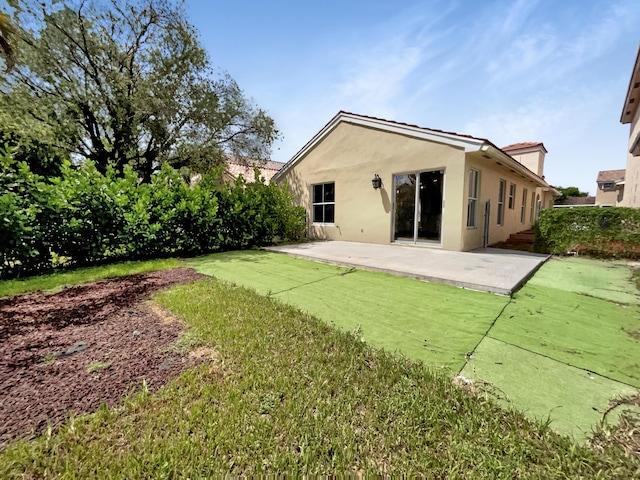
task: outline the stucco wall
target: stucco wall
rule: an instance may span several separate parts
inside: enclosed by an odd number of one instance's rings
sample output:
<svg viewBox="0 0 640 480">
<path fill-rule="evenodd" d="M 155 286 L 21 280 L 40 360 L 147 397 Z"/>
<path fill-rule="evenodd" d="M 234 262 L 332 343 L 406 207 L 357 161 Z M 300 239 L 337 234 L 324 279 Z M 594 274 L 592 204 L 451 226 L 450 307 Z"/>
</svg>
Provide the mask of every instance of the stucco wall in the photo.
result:
<svg viewBox="0 0 640 480">
<path fill-rule="evenodd" d="M 441 244 L 427 243 L 448 250 L 470 250 L 483 246 L 484 206 L 486 201 L 491 200 L 491 210 L 489 244 L 506 240 L 510 234 L 529 228 L 531 224 L 531 203 L 539 194 L 544 207 L 552 205 L 552 198 L 549 192 L 536 191 L 536 183 L 493 159 L 487 159 L 483 152 L 465 153 L 462 148 L 343 122 L 338 125 L 277 180 L 280 184 L 287 181 L 297 201 L 307 210 L 308 235 L 310 239 L 340 240 L 387 244 L 392 241 L 394 197 L 393 186 L 394 175 L 434 170 L 444 170 L 444 181 Z M 312 207 L 311 189 L 313 184 L 335 182 L 335 223 L 327 225 L 313 224 L 310 215 Z M 470 167 L 480 171 L 480 187 L 476 228 L 467 228 L 467 212 L 469 172 Z M 497 225 L 497 207 L 500 178 L 506 180 L 504 225 Z M 520 221 L 523 187 L 528 189 L 524 222 Z M 374 190 L 370 182 L 375 173 L 382 178 L 382 189 Z M 516 187 L 513 209 L 509 207 L 509 189 L 512 182 Z"/>
<path fill-rule="evenodd" d="M 539 176 L 542 176 L 544 171 L 544 164 L 545 154 L 540 150 L 536 150 L 536 151 L 519 154 L 511 154 L 512 157 L 520 163 Z"/>
<path fill-rule="evenodd" d="M 628 153 L 626 170 L 625 175 L 625 185 L 624 196 L 621 205 L 635 207 L 640 207 L 640 156 L 634 156 L 630 153 Z M 634 140 L 640 132 L 640 108 L 638 108 L 635 114 L 634 120 L 630 123 L 630 133 L 628 149 L 630 149 Z"/>
<path fill-rule="evenodd" d="M 463 229 L 463 249 L 468 250 L 481 247 L 483 244 L 485 203 L 490 200 L 489 236 L 489 245 L 507 240 L 511 234 L 530 228 L 531 224 L 531 203 L 539 194 L 541 200 L 546 197 L 533 181 L 529 180 L 514 172 L 505 165 L 498 165 L 495 161 L 484 159 L 479 152 L 467 155 L 466 170 L 473 169 L 481 171 L 481 184 L 478 211 L 478 219 L 476 228 L 466 228 L 466 206 L 469 176 L 466 174 L 464 195 L 465 207 L 465 213 Z M 498 225 L 498 207 L 499 187 L 501 178 L 506 181 L 503 225 Z M 515 184 L 516 188 L 513 208 L 509 209 L 509 193 L 511 184 Z M 527 191 L 524 222 L 521 222 L 521 211 L 523 191 L 525 187 Z"/>
<path fill-rule="evenodd" d="M 463 209 L 464 155 L 463 149 L 342 122 L 278 181 L 287 181 L 297 200 L 309 213 L 311 209 L 311 186 L 318 183 L 335 182 L 335 225 L 313 225 L 308 216 L 309 238 L 343 240 L 387 244 L 392 240 L 393 175 L 436 169 L 444 169 L 444 197 L 442 237 L 442 249 L 461 250 L 461 235 L 460 228 Z M 375 173 L 382 178 L 382 189 L 374 190 L 370 182 Z"/>
<path fill-rule="evenodd" d="M 596 196 L 595 205 L 607 205 L 614 206 L 618 205 L 618 200 L 619 192 L 615 190 L 607 191 L 602 190 L 598 185 L 596 192 Z"/>
</svg>

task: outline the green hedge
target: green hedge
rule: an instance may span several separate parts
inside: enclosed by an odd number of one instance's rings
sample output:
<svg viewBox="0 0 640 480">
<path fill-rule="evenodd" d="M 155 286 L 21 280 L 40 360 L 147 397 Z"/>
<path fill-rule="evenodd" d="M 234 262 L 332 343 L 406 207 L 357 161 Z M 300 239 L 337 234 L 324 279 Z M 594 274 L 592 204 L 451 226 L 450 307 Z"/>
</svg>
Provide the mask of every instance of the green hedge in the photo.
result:
<svg viewBox="0 0 640 480">
<path fill-rule="evenodd" d="M 118 260 L 147 258 L 181 254 L 190 255 L 228 249 L 249 248 L 273 243 L 274 239 L 296 242 L 304 233 L 304 209 L 293 206 L 292 196 L 285 187 L 265 183 L 261 177 L 248 184 L 241 178 L 230 184 L 221 182 L 219 172 L 206 176 L 196 186 L 189 186 L 177 171 L 166 165 L 152 179 L 151 184 L 139 184 L 137 176 L 130 168 L 118 176 L 111 168 L 103 176 L 90 161 L 77 168 L 68 163 L 63 166 L 59 177 L 47 180 L 31 172 L 26 163 L 13 161 L 11 151 L 0 154 L 0 278 L 9 278 L 48 271 L 60 265 L 87 265 Z"/>
<path fill-rule="evenodd" d="M 543 210 L 536 224 L 536 240 L 535 247 L 536 251 L 557 254 L 579 253 L 600 257 L 640 258 L 640 209 L 621 207 L 608 207 L 604 208 L 586 207 L 576 207 L 572 208 L 555 208 Z"/>
</svg>

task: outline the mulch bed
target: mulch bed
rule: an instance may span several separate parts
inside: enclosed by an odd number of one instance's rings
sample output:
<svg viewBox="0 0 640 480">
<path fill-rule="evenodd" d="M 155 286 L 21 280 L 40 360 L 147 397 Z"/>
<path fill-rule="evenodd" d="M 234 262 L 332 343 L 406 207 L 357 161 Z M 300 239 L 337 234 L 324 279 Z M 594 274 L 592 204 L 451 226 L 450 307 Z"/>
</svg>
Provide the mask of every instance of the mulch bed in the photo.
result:
<svg viewBox="0 0 640 480">
<path fill-rule="evenodd" d="M 139 388 L 145 379 L 150 390 L 155 390 L 185 369 L 204 360 L 181 354 L 168 347 L 177 339 L 182 329 L 181 323 L 150 302 L 144 302 L 152 292 L 177 284 L 189 283 L 203 277 L 192 269 L 178 268 L 128 276 L 67 288 L 56 294 L 31 293 L 0 300 L 0 450 L 11 440 L 21 437 L 31 437 L 63 422 L 72 411 L 74 415 L 95 411 L 103 401 L 112 408 L 133 388 Z"/>
</svg>

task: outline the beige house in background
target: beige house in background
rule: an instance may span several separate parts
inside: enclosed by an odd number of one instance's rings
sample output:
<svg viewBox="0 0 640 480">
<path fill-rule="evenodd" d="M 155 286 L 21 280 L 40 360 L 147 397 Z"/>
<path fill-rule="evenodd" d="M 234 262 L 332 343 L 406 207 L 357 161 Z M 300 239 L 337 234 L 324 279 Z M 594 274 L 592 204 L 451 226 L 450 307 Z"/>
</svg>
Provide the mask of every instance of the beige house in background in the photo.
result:
<svg viewBox="0 0 640 480">
<path fill-rule="evenodd" d="M 627 165 L 624 183 L 624 196 L 620 206 L 640 207 L 640 110 L 638 107 L 640 103 L 640 45 L 639 45 L 626 96 L 620 120 L 622 124 L 630 124 L 630 133 L 628 147 Z"/>
<path fill-rule="evenodd" d="M 599 171 L 597 179 L 597 188 L 595 205 L 608 206 L 619 206 L 623 200 L 625 187 L 625 169 L 621 169 L 617 170 Z"/>
<path fill-rule="evenodd" d="M 552 207 L 555 190 L 541 178 L 546 151 L 541 143 L 518 144 L 509 147 L 509 153 L 485 139 L 344 112 L 340 112 L 303 147 L 272 179 L 280 184 L 287 182 L 296 199 L 308 211 L 308 235 L 310 239 L 342 240 L 384 244 L 392 243 L 417 244 L 457 251 L 466 251 L 506 240 L 510 234 L 530 228 L 541 208 Z"/>
<path fill-rule="evenodd" d="M 262 162 L 249 159 L 241 160 L 237 159 L 237 157 L 230 157 L 226 164 L 224 175 L 225 180 L 230 181 L 235 180 L 238 176 L 242 175 L 245 181 L 250 183 L 255 181 L 255 175 L 254 168 L 256 167 L 260 170 L 260 175 L 265 178 L 266 183 L 269 183 L 275 174 L 281 169 L 284 164 L 280 162 L 270 161 Z"/>
</svg>

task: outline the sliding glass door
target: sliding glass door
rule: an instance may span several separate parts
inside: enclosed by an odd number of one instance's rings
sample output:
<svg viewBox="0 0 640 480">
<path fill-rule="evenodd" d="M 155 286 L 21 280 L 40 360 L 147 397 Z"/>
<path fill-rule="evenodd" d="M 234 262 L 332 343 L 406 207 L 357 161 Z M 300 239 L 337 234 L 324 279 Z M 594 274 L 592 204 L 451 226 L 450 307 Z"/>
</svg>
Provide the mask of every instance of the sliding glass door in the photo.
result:
<svg viewBox="0 0 640 480">
<path fill-rule="evenodd" d="M 394 241 L 415 243 L 422 242 L 441 242 L 442 206 L 444 179 L 444 170 L 439 170 L 394 175 L 394 204 L 393 237 Z"/>
</svg>

